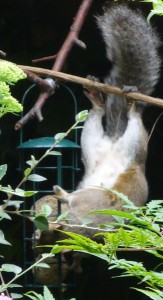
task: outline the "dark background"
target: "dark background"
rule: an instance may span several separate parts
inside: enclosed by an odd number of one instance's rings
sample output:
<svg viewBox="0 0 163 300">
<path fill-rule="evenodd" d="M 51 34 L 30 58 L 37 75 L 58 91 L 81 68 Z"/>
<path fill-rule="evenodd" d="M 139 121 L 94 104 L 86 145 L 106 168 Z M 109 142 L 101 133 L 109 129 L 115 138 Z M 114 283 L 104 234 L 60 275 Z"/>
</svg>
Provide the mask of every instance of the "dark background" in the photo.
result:
<svg viewBox="0 0 163 300">
<path fill-rule="evenodd" d="M 0 48 L 7 53 L 7 60 L 25 65 L 32 65 L 31 60 L 37 58 L 56 54 L 65 39 L 81 1 L 67 0 L 69 1 L 55 0 L 39 1 L 30 0 L 26 1 L 6 0 L 0 0 Z M 108 1 L 97 0 L 94 1 L 81 31 L 80 38 L 86 43 L 87 47 L 85 51 L 75 46 L 72 50 L 63 68 L 64 72 L 84 77 L 89 73 L 102 78 L 107 74 L 109 65 L 105 58 L 105 49 L 95 22 L 94 15 L 101 13 L 103 4 Z M 44 120 L 40 124 L 35 120 L 23 128 L 24 133 L 30 138 L 41 136 L 52 136 L 56 133 L 61 131 L 73 123 L 73 116 L 72 107 L 68 108 L 55 99 L 50 101 L 44 106 L 43 111 Z M 163 187 L 162 182 L 162 134 L 163 118 L 160 118 L 149 141 L 149 154 L 147 164 L 147 174 L 150 191 L 150 198 L 155 199 L 162 198 Z M 3 118 L 0 122 L 1 132 L 0 140 L 1 144 L 0 155 L 0 162 L 5 163 L 10 161 L 14 163 L 15 148 L 19 143 L 19 132 L 14 131 L 14 126 L 19 117 L 8 115 Z M 153 106 L 146 109 L 144 115 L 144 122 L 147 129 L 150 132 L 154 123 L 162 109 Z M 73 90 L 77 99 L 78 105 L 78 110 L 89 108 L 88 100 L 83 95 L 81 86 L 74 85 Z M 27 81 L 23 81 L 18 83 L 12 90 L 14 96 L 20 100 L 27 87 L 31 84 Z M 163 39 L 162 26 L 163 22 L 161 17 L 153 17 L 152 24 L 156 27 L 162 41 Z M 150 5 L 131 2 L 133 9 L 138 7 L 142 9 L 145 15 L 149 14 Z M 162 98 L 162 75 L 160 81 L 155 91 L 155 96 Z M 46 62 L 36 65 L 41 67 L 52 68 L 53 62 Z M 32 105 L 31 97 L 27 105 Z M 33 95 L 33 104 L 37 96 Z M 159 52 L 162 58 L 162 47 Z"/>
<path fill-rule="evenodd" d="M 7 53 L 6 59 L 19 64 L 28 65 L 32 65 L 31 60 L 37 58 L 56 54 L 65 39 L 81 1 L 77 0 L 20 0 L 0 0 L 0 49 Z M 88 74 L 92 74 L 103 79 L 107 73 L 110 66 L 105 57 L 105 49 L 95 22 L 94 15 L 101 13 L 103 4 L 107 1 L 95 0 L 93 3 L 80 34 L 80 39 L 87 44 L 87 49 L 83 50 L 75 46 L 70 53 L 62 71 L 79 76 L 84 77 Z M 26 139 L 44 136 L 54 136 L 55 133 L 64 131 L 70 127 L 74 122 L 74 111 L 72 106 L 66 103 L 67 96 L 62 95 L 62 92 L 57 91 L 55 96 L 51 97 L 43 109 L 44 120 L 40 123 L 35 120 L 31 121 L 23 127 L 23 133 Z M 4 184 L 11 184 L 12 187 L 16 186 L 20 179 L 20 174 L 16 171 L 20 155 L 16 148 L 19 144 L 20 140 L 20 131 L 15 131 L 14 126 L 19 117 L 17 116 L 8 115 L 0 120 L 0 127 L 1 131 L 0 140 L 0 164 L 8 163 L 8 172 L 4 179 Z M 163 118 L 161 117 L 157 123 L 150 139 L 146 169 L 146 172 L 149 185 L 149 199 L 163 199 L 163 154 Z M 109 299 L 109 296 L 118 299 L 120 295 L 122 300 L 134 295 L 126 293 L 127 287 L 124 294 L 124 285 L 123 280 L 114 282 L 109 289 L 109 295 L 108 290 L 107 271 L 102 272 L 98 262 L 93 263 L 95 270 L 91 273 L 90 268 L 86 267 L 87 271 L 87 285 L 81 278 L 77 278 L 77 282 L 83 282 L 82 291 L 78 290 L 79 295 L 78 299 Z M 163 109 L 154 106 L 146 108 L 143 118 L 146 128 L 150 132 L 157 118 Z M 75 85 L 67 85 L 71 87 L 77 99 L 78 107 L 78 111 L 89 108 L 89 103 L 83 94 L 82 87 Z M 17 84 L 12 89 L 12 93 L 20 102 L 24 93 L 31 83 L 26 80 Z M 17 243 L 17 251 L 11 254 L 10 250 L 7 258 L 19 264 L 22 261 L 21 244 Z M 156 27 L 162 41 L 163 41 L 163 17 L 156 17 L 152 18 L 152 23 Z M 137 7 L 141 8 L 146 16 L 151 8 L 150 4 L 139 4 L 131 2 L 133 9 Z M 163 98 L 162 79 L 162 69 L 161 76 L 155 91 L 154 96 Z M 32 94 L 25 108 L 25 112 L 35 102 L 37 91 Z M 36 65 L 51 69 L 53 62 L 46 62 Z M 16 218 L 15 225 L 12 229 L 12 233 L 19 228 L 21 237 L 22 234 L 19 223 Z M 9 239 L 11 239 L 11 223 L 8 228 Z M 162 46 L 160 52 L 161 58 L 163 57 Z M 105 296 L 101 294 L 103 289 Z M 60 101 L 63 97 L 65 102 Z M 72 133 L 70 139 L 74 138 Z M 87 295 L 92 292 L 91 296 Z"/>
</svg>

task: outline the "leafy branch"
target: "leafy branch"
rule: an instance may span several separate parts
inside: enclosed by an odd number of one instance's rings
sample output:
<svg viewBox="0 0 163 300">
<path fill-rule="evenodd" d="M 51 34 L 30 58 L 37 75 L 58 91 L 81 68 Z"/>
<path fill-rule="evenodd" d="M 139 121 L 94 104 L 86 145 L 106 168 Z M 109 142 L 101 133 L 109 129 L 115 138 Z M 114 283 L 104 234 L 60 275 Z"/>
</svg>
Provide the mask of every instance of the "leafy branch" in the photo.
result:
<svg viewBox="0 0 163 300">
<path fill-rule="evenodd" d="M 19 208 L 23 201 L 14 201 L 16 200 L 11 201 L 13 194 L 21 197 L 30 196 L 36 193 L 35 191 L 25 191 L 20 188 L 22 184 L 28 180 L 35 181 L 42 181 L 43 177 L 39 175 L 35 174 L 31 174 L 34 169 L 43 159 L 49 155 L 59 155 L 60 153 L 53 151 L 57 144 L 64 138 L 73 130 L 78 129 L 78 125 L 80 122 L 84 122 L 88 114 L 88 110 L 84 110 L 76 115 L 75 122 L 66 132 L 59 133 L 55 136 L 54 140 L 54 144 L 45 152 L 39 160 L 36 160 L 34 156 L 31 156 L 31 160 L 27 161 L 27 163 L 30 167 L 27 168 L 24 172 L 24 176 L 20 183 L 18 184 L 17 188 L 13 189 L 9 186 L 6 187 L 0 186 L 0 191 L 7 193 L 8 197 L 7 200 L 4 200 L 4 205 L 0 205 L 0 220 L 7 219 L 11 220 L 10 213 L 25 217 L 26 217 L 23 213 L 27 211 L 20 211 Z M 44 255 L 41 259 L 24 271 L 20 268 L 14 265 L 2 265 L 0 271 L 0 275 L 2 283 L 0 287 L 0 293 L 10 288 L 16 287 L 11 284 L 16 280 L 34 267 L 37 266 L 46 267 L 39 264 L 45 257 Z M 5 284 L 3 279 L 2 272 L 8 272 L 9 270 L 17 274 L 9 282 Z M 10 243 L 6 240 L 4 234 L 0 229 L 0 244 L 10 245 Z M 0 168 L 0 181 L 7 172 L 7 165 L 2 165 Z M 43 217 L 47 224 L 48 223 L 46 218 L 50 212 L 45 208 L 41 217 Z M 9 206 L 15 206 L 16 210 L 11 212 L 5 210 Z M 38 219 L 37 214 L 34 219 L 35 224 L 38 225 Z M 34 297 L 28 295 L 29 298 Z M 27 217 L 31 220 L 33 218 Z M 48 257 L 52 255 L 51 252 Z M 16 298 L 16 294 L 14 297 Z"/>
<path fill-rule="evenodd" d="M 51 257 L 54 255 L 50 253 L 46 253 L 41 255 L 43 256 L 36 262 L 28 268 L 26 270 L 22 271 L 23 270 L 19 267 L 15 265 L 11 264 L 2 264 L 1 268 L 0 269 L 1 276 L 2 276 L 2 272 L 11 272 L 15 274 L 15 276 L 7 283 L 5 283 L 3 282 L 0 287 L 0 293 L 4 292 L 6 289 L 16 287 L 11 284 L 18 279 L 20 277 L 24 275 L 24 274 L 32 269 L 37 266 L 38 267 L 42 267 L 46 268 L 50 267 L 46 264 L 41 262 L 45 260 L 45 258 Z"/>
<path fill-rule="evenodd" d="M 56 155 L 61 154 L 53 150 L 59 142 L 67 136 L 68 136 L 71 131 L 75 129 L 77 129 L 77 125 L 81 122 L 84 122 L 88 114 L 88 110 L 84 110 L 76 115 L 75 119 L 75 123 L 65 132 L 59 133 L 55 135 L 54 140 L 54 144 L 43 154 L 39 160 L 36 160 L 34 156 L 32 154 L 31 156 L 31 160 L 28 160 L 27 163 L 30 167 L 24 170 L 24 176 L 14 191 L 11 187 L 0 187 L 0 189 L 8 194 L 8 198 L 3 207 L 4 210 L 7 207 L 9 202 L 14 194 L 15 194 L 21 197 L 34 195 L 32 194 L 36 192 L 30 191 L 25 191 L 19 188 L 28 180 L 33 181 L 41 181 L 45 180 L 45 178 L 37 174 L 31 174 L 35 168 L 39 165 L 42 160 L 49 155 Z M 5 173 L 3 169 L 3 174 Z M 5 167 L 6 169 L 6 164 Z M 1 168 L 3 167 L 2 165 Z M 1 176 L 2 178 L 2 173 Z"/>
<path fill-rule="evenodd" d="M 103 243 L 96 242 L 96 240 L 88 238 L 73 232 L 63 232 L 68 236 L 64 240 L 58 241 L 58 245 L 48 245 L 52 248 L 51 252 L 54 254 L 63 249 L 69 249 L 83 253 L 91 254 L 104 260 L 109 264 L 109 269 L 117 268 L 124 272 L 119 277 L 125 277 L 132 276 L 136 278 L 147 286 L 143 289 L 133 288 L 136 290 L 146 295 L 154 300 L 163 300 L 163 294 L 162 290 L 163 282 L 163 272 L 157 272 L 156 269 L 160 266 L 156 266 L 155 270 L 147 270 L 142 262 L 133 261 L 129 261 L 125 259 L 118 259 L 117 254 L 119 252 L 136 252 L 141 251 L 146 252 L 158 258 L 163 259 L 163 242 L 162 238 L 163 232 L 163 200 L 154 200 L 146 204 L 146 206 L 138 207 L 125 196 L 121 195 L 122 199 L 126 201 L 124 206 L 128 211 L 123 211 L 105 210 L 90 212 L 91 213 L 98 213 L 108 215 L 108 216 L 112 214 L 116 219 L 116 223 L 111 222 L 107 224 L 102 224 L 100 233 L 96 233 L 94 237 L 100 237 L 103 239 Z M 110 231 L 110 226 L 115 225 L 117 227 L 115 231 Z M 102 231 L 104 227 L 106 231 Z"/>
</svg>

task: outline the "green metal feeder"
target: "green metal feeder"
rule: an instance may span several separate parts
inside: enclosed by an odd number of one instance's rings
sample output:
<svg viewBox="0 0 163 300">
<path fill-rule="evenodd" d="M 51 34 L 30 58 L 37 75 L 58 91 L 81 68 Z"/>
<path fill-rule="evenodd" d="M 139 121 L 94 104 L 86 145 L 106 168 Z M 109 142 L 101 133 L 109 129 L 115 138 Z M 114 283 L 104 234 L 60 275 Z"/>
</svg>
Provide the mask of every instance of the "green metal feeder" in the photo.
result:
<svg viewBox="0 0 163 300">
<path fill-rule="evenodd" d="M 72 191 L 75 189 L 76 181 L 76 175 L 79 170 L 78 163 L 78 159 L 80 147 L 77 142 L 77 131 L 75 131 L 74 141 L 64 139 L 55 145 L 54 151 L 56 152 L 55 155 L 47 155 L 47 157 L 43 159 L 39 165 L 35 167 L 33 172 L 48 179 L 42 182 L 34 182 L 27 181 L 24 187 L 27 190 L 32 190 L 39 191 L 30 200 L 28 199 L 24 201 L 24 210 L 30 210 L 31 206 L 35 206 L 36 201 L 46 195 L 53 194 L 53 185 L 59 185 L 68 191 Z M 24 137 L 25 129 L 22 129 L 20 136 L 20 143 L 17 148 L 20 152 L 19 171 L 23 172 L 28 166 L 25 161 L 31 160 L 31 155 L 33 155 L 37 161 L 43 154 L 55 144 L 56 140 L 52 137 L 40 137 L 32 139 L 27 140 L 26 141 Z M 29 222 L 24 218 L 23 232 L 24 238 L 24 269 L 27 269 L 35 260 L 35 255 L 32 251 L 31 246 L 33 242 L 33 237 L 32 235 L 35 229 L 34 225 L 29 227 Z M 43 286 L 36 281 L 32 273 L 26 273 L 24 285 L 27 287 L 38 288 Z M 67 90 L 69 94 L 73 101 L 74 117 L 77 113 L 77 102 L 73 92 L 70 88 L 63 84 L 62 83 L 61 87 Z M 23 97 L 22 101 L 23 105 L 29 94 L 33 89 L 36 85 L 32 85 L 26 92 Z M 60 279 L 58 283 L 55 287 L 61 290 L 62 288 L 62 275 L 60 270 Z M 59 203 L 58 206 L 58 214 L 60 214 L 61 210 Z"/>
</svg>

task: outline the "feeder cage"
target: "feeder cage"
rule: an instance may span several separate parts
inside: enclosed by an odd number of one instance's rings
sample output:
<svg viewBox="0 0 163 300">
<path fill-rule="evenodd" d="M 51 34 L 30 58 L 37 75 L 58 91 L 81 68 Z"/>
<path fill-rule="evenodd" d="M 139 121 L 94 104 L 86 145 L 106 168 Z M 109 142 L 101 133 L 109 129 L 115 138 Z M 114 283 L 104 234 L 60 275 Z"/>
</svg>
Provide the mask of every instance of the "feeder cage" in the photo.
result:
<svg viewBox="0 0 163 300">
<path fill-rule="evenodd" d="M 55 218 L 62 212 L 62 208 L 59 203 L 54 200 L 53 189 L 53 185 L 58 185 L 69 191 L 74 191 L 76 184 L 76 175 L 79 170 L 78 163 L 78 158 L 80 150 L 77 139 L 78 139 L 78 134 L 75 130 L 74 136 L 74 140 L 63 139 L 58 143 L 55 146 L 51 155 L 47 155 L 35 168 L 32 174 L 36 174 L 46 178 L 46 180 L 40 181 L 27 181 L 24 185 L 24 189 L 27 190 L 38 191 L 33 196 L 24 200 L 24 209 L 29 210 L 33 209 L 33 212 L 30 212 L 31 217 L 35 217 L 35 211 L 41 210 L 41 204 L 47 204 L 51 206 L 53 210 L 52 214 L 49 218 Z M 65 277 L 66 267 L 62 265 L 64 262 L 60 255 L 56 261 L 47 261 L 47 265 L 49 262 L 50 269 L 38 268 L 36 277 L 34 271 L 28 272 L 24 277 L 24 286 L 28 289 L 33 289 L 40 288 L 44 285 L 57 289 L 60 295 L 63 288 L 63 278 Z M 23 172 L 29 167 L 27 161 L 31 160 L 31 155 L 37 160 L 50 148 L 55 144 L 56 140 L 53 136 L 38 137 L 26 140 L 25 137 L 26 133 L 23 127 L 20 134 L 20 145 L 17 147 L 20 153 L 19 167 L 19 171 Z M 23 232 L 24 254 L 24 269 L 28 268 L 40 257 L 36 257 L 34 249 L 39 233 L 34 224 L 25 218 L 23 221 Z M 77 113 L 77 102 L 73 92 L 68 86 L 62 84 L 60 88 L 65 90 L 67 94 L 65 102 L 67 98 L 71 99 L 70 103 L 71 115 L 73 110 L 74 118 Z M 36 88 L 34 84 L 25 93 L 22 100 L 23 106 L 25 106 L 30 94 Z M 65 117 L 61 115 L 60 119 L 62 123 Z M 44 275 L 47 279 L 49 275 L 49 281 L 44 280 Z M 55 276 L 54 282 L 52 281 Z M 54 112 L 54 118 L 56 112 Z M 43 278 L 41 277 L 43 273 Z"/>
</svg>

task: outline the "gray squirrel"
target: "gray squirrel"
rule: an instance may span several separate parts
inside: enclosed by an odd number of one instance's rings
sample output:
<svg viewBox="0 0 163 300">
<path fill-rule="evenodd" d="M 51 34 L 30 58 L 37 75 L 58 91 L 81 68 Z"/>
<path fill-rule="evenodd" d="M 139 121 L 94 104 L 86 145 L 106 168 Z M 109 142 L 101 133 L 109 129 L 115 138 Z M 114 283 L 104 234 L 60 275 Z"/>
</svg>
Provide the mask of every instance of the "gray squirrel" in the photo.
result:
<svg viewBox="0 0 163 300">
<path fill-rule="evenodd" d="M 76 191 L 68 193 L 58 186 L 54 186 L 54 191 L 57 199 L 68 204 L 69 214 L 73 224 L 82 224 L 82 217 L 87 217 L 93 220 L 90 226 L 96 227 L 99 225 L 113 220 L 111 216 L 87 214 L 88 211 L 103 209 L 111 209 L 118 210 L 123 209 L 123 200 L 118 196 L 113 193 L 110 189 L 115 190 L 126 195 L 138 206 L 144 205 L 147 199 L 148 193 L 148 186 L 145 175 L 145 167 L 147 151 L 147 145 L 148 135 L 142 121 L 142 109 L 145 105 L 141 102 L 135 103 L 129 102 L 122 96 L 117 96 L 113 94 L 108 94 L 104 100 L 102 96 L 97 90 L 86 90 L 86 94 L 92 103 L 92 107 L 86 120 L 82 131 L 81 138 L 82 159 L 85 170 L 83 177 Z M 148 95 L 152 93 L 159 78 L 160 65 L 161 63 L 158 53 L 158 49 L 160 42 L 155 30 L 150 26 L 140 12 L 133 11 L 124 5 L 116 5 L 111 8 L 106 8 L 103 15 L 96 17 L 98 26 L 100 29 L 106 45 L 106 53 L 107 57 L 112 64 L 112 69 L 105 82 L 114 86 L 123 87 L 129 90 L 136 86 L 139 92 Z M 84 227 L 76 227 L 70 228 L 63 224 L 63 229 L 84 234 L 92 238 L 94 232 Z M 106 125 L 104 129 L 102 121 L 104 117 Z"/>
</svg>

